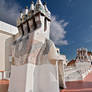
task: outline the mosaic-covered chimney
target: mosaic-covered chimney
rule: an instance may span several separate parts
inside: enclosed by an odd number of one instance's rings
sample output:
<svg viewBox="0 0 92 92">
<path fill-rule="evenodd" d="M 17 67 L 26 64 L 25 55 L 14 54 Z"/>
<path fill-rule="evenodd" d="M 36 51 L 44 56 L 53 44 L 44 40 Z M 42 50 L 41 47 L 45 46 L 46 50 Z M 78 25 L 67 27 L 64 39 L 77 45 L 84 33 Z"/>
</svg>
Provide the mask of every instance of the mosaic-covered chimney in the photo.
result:
<svg viewBox="0 0 92 92">
<path fill-rule="evenodd" d="M 77 60 L 82 62 L 89 61 L 88 52 L 89 51 L 85 48 L 79 48 L 81 49 L 77 49 Z"/>
<path fill-rule="evenodd" d="M 37 34 L 40 36 L 40 34 L 44 36 L 42 37 L 48 38 L 49 40 L 50 26 L 51 18 L 51 14 L 47 7 L 46 3 L 44 1 L 44 4 L 42 4 L 41 0 L 37 0 L 36 4 L 35 5 L 33 1 L 32 0 L 31 5 L 29 10 L 28 7 L 25 7 L 25 11 L 23 13 L 21 10 L 20 15 L 17 21 L 17 25 L 19 32 L 21 36 L 22 37 L 28 34 L 29 33 L 36 31 L 40 30 L 39 31 Z"/>
</svg>

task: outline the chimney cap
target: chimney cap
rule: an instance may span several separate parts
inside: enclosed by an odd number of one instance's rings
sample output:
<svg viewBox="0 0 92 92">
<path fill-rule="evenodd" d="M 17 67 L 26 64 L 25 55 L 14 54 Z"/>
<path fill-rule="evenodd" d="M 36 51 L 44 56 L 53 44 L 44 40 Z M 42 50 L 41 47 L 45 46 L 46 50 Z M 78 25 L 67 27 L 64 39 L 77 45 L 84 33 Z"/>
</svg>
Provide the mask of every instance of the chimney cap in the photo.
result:
<svg viewBox="0 0 92 92">
<path fill-rule="evenodd" d="M 47 5 L 46 0 L 45 2 L 44 0 L 43 5 Z"/>
<path fill-rule="evenodd" d="M 26 6 L 25 9 L 28 9 L 28 6 Z"/>
<path fill-rule="evenodd" d="M 33 0 L 31 2 L 31 4 L 34 4 Z"/>
</svg>

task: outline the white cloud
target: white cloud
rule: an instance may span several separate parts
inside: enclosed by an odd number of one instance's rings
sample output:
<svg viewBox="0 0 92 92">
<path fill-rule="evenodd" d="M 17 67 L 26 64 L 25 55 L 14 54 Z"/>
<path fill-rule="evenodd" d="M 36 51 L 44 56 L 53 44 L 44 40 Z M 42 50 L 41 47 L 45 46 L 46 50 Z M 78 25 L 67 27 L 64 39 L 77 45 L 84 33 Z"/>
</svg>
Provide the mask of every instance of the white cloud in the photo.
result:
<svg viewBox="0 0 92 92">
<path fill-rule="evenodd" d="M 88 43 L 92 42 L 92 39 L 89 39 L 83 42 Z"/>
<path fill-rule="evenodd" d="M 68 24 L 68 22 L 66 22 L 63 20 L 61 20 L 57 21 L 55 16 L 52 16 L 51 28 L 51 32 L 50 36 L 52 40 L 53 40 L 56 45 L 68 45 L 68 41 L 66 40 L 65 39 L 65 35 L 66 33 L 65 28 Z"/>
<path fill-rule="evenodd" d="M 19 14 L 19 11 L 21 7 L 18 5 L 19 4 L 15 2 L 11 3 L 13 2 L 10 2 L 10 0 L 9 1 L 5 0 L 0 0 L 0 20 L 7 22 L 14 25 L 16 24 L 16 20 Z M 69 24 L 63 20 L 61 20 L 57 21 L 55 16 L 52 17 L 51 28 L 51 35 L 50 36 L 52 40 L 53 40 L 56 45 L 67 45 L 68 44 L 67 40 L 63 40 L 65 39 L 65 33 L 66 35 L 65 27 Z"/>
<path fill-rule="evenodd" d="M 15 2 L 12 3 L 12 2 L 5 0 L 0 0 L 0 20 L 7 22 L 11 24 L 15 24 L 14 25 L 16 24 L 16 20 L 19 13 L 19 9 L 21 7 Z"/>
</svg>

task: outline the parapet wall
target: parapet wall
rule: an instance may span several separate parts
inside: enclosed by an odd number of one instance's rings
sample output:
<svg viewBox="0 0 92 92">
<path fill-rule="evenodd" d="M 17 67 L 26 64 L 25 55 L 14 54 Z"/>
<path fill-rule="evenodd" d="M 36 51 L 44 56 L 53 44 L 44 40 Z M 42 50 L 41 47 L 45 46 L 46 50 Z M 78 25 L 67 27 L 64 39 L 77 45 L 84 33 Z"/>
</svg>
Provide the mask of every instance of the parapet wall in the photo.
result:
<svg viewBox="0 0 92 92">
<path fill-rule="evenodd" d="M 80 62 L 75 64 L 77 65 L 74 67 L 69 67 L 65 68 L 65 81 L 72 81 L 83 80 L 88 74 L 91 70 L 91 66 L 90 62 Z"/>
</svg>

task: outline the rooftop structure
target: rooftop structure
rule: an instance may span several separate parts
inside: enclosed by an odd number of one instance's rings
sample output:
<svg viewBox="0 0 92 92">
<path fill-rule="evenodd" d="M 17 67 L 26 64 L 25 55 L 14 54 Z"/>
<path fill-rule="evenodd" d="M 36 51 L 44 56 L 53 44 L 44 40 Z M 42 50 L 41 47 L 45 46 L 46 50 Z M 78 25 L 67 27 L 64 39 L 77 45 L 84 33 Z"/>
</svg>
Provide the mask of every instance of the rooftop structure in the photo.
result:
<svg viewBox="0 0 92 92">
<path fill-rule="evenodd" d="M 75 81 L 79 80 L 83 80 L 87 75 L 90 71 L 91 69 L 92 55 L 92 53 L 88 51 L 88 50 L 84 48 L 79 48 L 81 49 L 77 49 L 77 54 L 76 59 L 72 60 L 69 62 L 68 63 L 66 68 L 65 66 L 65 77 L 66 81 L 74 81 L 77 80 Z"/>
<path fill-rule="evenodd" d="M 85 48 L 81 48 L 77 50 L 77 54 L 76 61 L 85 62 L 92 62 L 92 52 L 90 52 Z"/>
<path fill-rule="evenodd" d="M 64 77 L 64 64 L 66 64 L 66 56 L 62 55 L 60 55 L 60 51 L 56 47 L 52 40 L 49 38 L 50 32 L 51 14 L 47 7 L 46 3 L 42 4 L 41 0 L 37 0 L 36 4 L 32 1 L 30 8 L 26 7 L 24 13 L 21 12 L 21 13 L 17 21 L 17 26 L 19 31 L 19 35 L 15 40 L 13 43 L 12 54 L 12 62 L 11 75 L 9 89 L 8 91 L 11 92 L 59 92 L 60 88 L 64 88 L 66 87 Z M 16 78 L 14 78 L 15 76 L 16 74 Z"/>
<path fill-rule="evenodd" d="M 20 15 L 20 16 L 17 21 L 17 26 L 21 25 L 21 24 L 26 22 L 26 20 L 29 20 L 33 18 L 34 16 L 36 19 L 36 21 L 39 21 L 39 16 L 37 16 L 39 13 L 44 16 L 45 16 L 47 20 L 51 20 L 51 14 L 47 7 L 46 3 L 44 1 L 44 4 L 42 4 L 41 0 L 37 0 L 36 4 L 34 6 L 34 2 L 32 1 L 30 8 L 29 10 L 28 7 L 25 7 L 25 10 L 24 14 L 21 10 Z"/>
<path fill-rule="evenodd" d="M 2 74 L 3 72 L 3 77 L 5 78 L 9 78 L 9 74 L 11 70 L 11 62 L 12 50 L 12 46 L 11 48 L 12 44 L 13 40 L 14 42 L 15 36 L 16 35 L 18 34 L 18 30 L 17 27 L 11 25 L 7 23 L 0 21 L 0 71 L 3 71 L 2 73 L 0 72 L 0 79 L 2 79 Z"/>
<path fill-rule="evenodd" d="M 17 27 L 11 25 L 7 23 L 0 21 L 0 32 L 7 33 L 8 34 L 15 35 L 19 32 L 18 31 Z"/>
<path fill-rule="evenodd" d="M 76 50 L 78 51 L 77 52 L 76 59 L 74 60 L 72 60 L 66 65 L 71 66 L 75 66 L 77 62 L 89 62 L 91 65 L 92 59 L 92 52 L 87 50 L 86 48 L 80 48 Z"/>
</svg>

